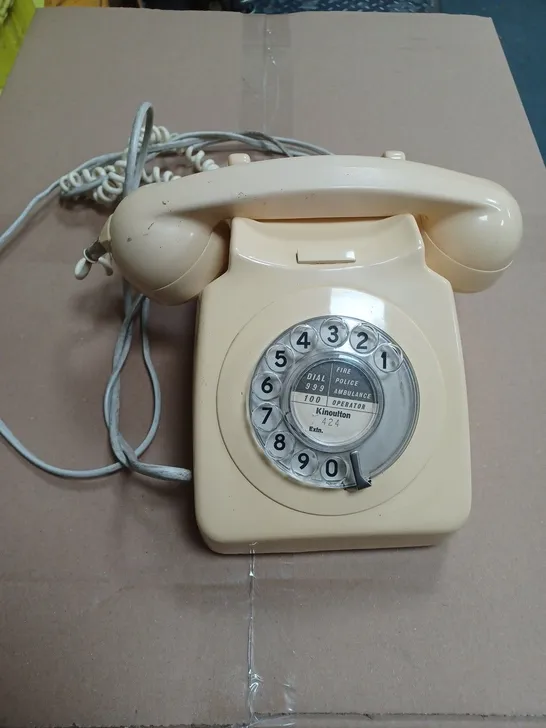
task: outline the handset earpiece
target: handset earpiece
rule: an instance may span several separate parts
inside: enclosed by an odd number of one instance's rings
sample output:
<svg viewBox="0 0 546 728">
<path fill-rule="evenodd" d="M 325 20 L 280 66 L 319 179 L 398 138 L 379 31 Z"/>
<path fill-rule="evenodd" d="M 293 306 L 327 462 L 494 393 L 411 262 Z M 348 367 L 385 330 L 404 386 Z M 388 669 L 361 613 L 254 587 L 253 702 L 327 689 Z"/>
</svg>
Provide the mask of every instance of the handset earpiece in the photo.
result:
<svg viewBox="0 0 546 728">
<path fill-rule="evenodd" d="M 492 183 L 488 183 L 496 194 L 486 205 L 465 208 L 434 215 L 420 217 L 420 226 L 425 242 L 426 259 L 428 266 L 450 281 L 454 290 L 458 292 L 475 292 L 483 290 L 492 285 L 511 264 L 522 237 L 522 219 L 518 203 L 505 189 Z"/>
<path fill-rule="evenodd" d="M 229 226 L 221 222 L 214 226 L 198 217 L 181 217 L 169 211 L 167 201 L 162 206 L 162 210 L 152 218 L 144 211 L 146 207 L 139 198 L 149 193 L 149 188 L 142 187 L 124 199 L 107 222 L 102 234 L 103 243 L 126 278 L 135 288 L 153 300 L 165 304 L 179 304 L 194 298 L 213 280 L 226 270 L 229 250 Z"/>
</svg>

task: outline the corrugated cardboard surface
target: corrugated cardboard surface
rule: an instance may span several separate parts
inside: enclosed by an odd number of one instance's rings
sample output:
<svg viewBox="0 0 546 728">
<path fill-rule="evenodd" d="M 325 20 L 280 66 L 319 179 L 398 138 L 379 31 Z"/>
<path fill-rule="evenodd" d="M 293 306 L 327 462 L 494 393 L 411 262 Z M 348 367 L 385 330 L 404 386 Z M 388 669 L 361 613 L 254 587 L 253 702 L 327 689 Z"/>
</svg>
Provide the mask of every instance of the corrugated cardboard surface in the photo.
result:
<svg viewBox="0 0 546 728">
<path fill-rule="evenodd" d="M 433 725 L 468 725 L 469 716 L 538 716 L 546 715 L 546 532 L 544 358 L 546 174 L 493 28 L 488 20 L 465 17 L 343 14 L 314 14 L 274 17 L 134 11 L 57 10 L 39 12 L 0 103 L 0 154 L 3 179 L 0 224 L 4 229 L 35 192 L 88 157 L 124 146 L 136 106 L 145 98 L 155 103 L 157 120 L 174 130 L 255 128 L 302 137 L 340 153 L 377 154 L 388 148 L 402 148 L 410 158 L 488 177 L 508 187 L 522 204 L 526 242 L 511 271 L 490 291 L 458 300 L 467 371 L 473 452 L 474 506 L 469 524 L 445 545 L 427 550 L 258 557 L 252 567 L 248 557 L 217 557 L 204 547 L 193 520 L 191 487 L 153 487 L 133 475 L 77 485 L 43 475 L 0 446 L 0 725 L 231 724 L 269 713 L 352 714 L 357 725 L 367 716 L 398 726 L 400 714 L 429 715 Z M 83 284 L 72 277 L 75 260 L 101 227 L 102 215 L 82 205 L 69 210 L 53 203 L 44 207 L 2 258 L 0 266 L 0 413 L 25 443 L 51 462 L 73 467 L 98 465 L 110 458 L 101 418 L 101 401 L 119 321 L 119 283 L 95 271 Z M 164 389 L 164 418 L 150 457 L 154 461 L 190 466 L 193 304 L 178 309 L 154 309 L 152 328 L 154 356 Z M 144 373 L 135 355 L 123 385 L 125 431 L 132 442 L 143 435 L 151 405 Z"/>
</svg>

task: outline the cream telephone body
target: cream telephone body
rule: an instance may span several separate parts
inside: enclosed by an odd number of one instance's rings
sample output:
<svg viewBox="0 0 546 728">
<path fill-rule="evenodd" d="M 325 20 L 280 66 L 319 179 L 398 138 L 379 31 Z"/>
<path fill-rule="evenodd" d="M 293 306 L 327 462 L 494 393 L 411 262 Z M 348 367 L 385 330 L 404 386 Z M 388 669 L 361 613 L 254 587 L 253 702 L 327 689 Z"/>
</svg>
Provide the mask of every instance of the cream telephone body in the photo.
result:
<svg viewBox="0 0 546 728">
<path fill-rule="evenodd" d="M 206 541 L 215 551 L 229 553 L 414 546 L 434 543 L 463 524 L 471 505 L 470 445 L 464 369 L 453 291 L 478 291 L 490 286 L 510 264 L 521 237 L 521 216 L 516 202 L 504 188 L 486 180 L 395 158 L 306 157 L 236 164 L 227 168 L 137 190 L 120 203 L 100 237 L 129 283 L 156 301 L 173 305 L 200 295 L 194 381 L 194 479 L 197 522 Z"/>
</svg>

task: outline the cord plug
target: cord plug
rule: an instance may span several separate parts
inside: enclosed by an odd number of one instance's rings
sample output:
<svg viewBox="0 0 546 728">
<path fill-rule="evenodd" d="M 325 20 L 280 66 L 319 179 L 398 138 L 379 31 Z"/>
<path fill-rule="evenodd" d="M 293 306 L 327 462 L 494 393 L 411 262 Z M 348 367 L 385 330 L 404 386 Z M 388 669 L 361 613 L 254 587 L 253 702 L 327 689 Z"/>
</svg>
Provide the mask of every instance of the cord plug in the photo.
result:
<svg viewBox="0 0 546 728">
<path fill-rule="evenodd" d="M 90 271 L 92 266 L 97 263 L 101 265 L 105 271 L 107 276 L 111 276 L 113 272 L 112 257 L 110 253 L 106 251 L 101 242 L 97 241 L 89 247 L 84 249 L 82 258 L 77 263 L 74 270 L 74 275 L 78 280 L 82 280 L 86 278 Z"/>
</svg>

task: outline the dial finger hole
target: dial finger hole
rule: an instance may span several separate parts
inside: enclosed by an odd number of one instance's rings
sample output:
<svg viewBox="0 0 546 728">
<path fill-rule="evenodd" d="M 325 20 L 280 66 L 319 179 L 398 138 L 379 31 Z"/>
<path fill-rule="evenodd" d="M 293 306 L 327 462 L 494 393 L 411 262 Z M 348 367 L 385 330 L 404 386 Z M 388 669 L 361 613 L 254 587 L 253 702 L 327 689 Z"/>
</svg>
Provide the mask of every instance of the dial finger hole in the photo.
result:
<svg viewBox="0 0 546 728">
<path fill-rule="evenodd" d="M 266 362 L 270 369 L 274 372 L 282 374 L 289 370 L 294 360 L 294 353 L 288 346 L 277 345 L 270 347 L 266 354 Z"/>
<path fill-rule="evenodd" d="M 271 400 L 276 398 L 280 393 L 282 386 L 279 378 L 275 373 L 267 371 L 255 377 L 252 384 L 252 391 L 257 397 L 263 400 Z"/>
<path fill-rule="evenodd" d="M 400 368 L 403 361 L 403 355 L 400 348 L 391 344 L 383 344 L 377 348 L 374 354 L 374 363 L 379 370 L 385 372 L 393 372 Z"/>
<path fill-rule="evenodd" d="M 279 407 L 271 403 L 266 402 L 254 409 L 251 416 L 251 419 L 254 426 L 265 432 L 270 432 L 277 428 L 282 420 L 282 413 Z"/>
<path fill-rule="evenodd" d="M 348 328 L 346 323 L 340 318 L 329 318 L 323 322 L 320 328 L 320 335 L 323 342 L 328 346 L 333 348 L 343 345 L 347 339 L 348 335 Z"/>
<path fill-rule="evenodd" d="M 317 468 L 318 464 L 318 459 L 316 454 L 312 450 L 306 449 L 295 454 L 292 459 L 291 464 L 291 469 L 296 475 L 309 477 L 313 475 Z"/>
<path fill-rule="evenodd" d="M 354 351 L 358 354 L 364 355 L 372 353 L 377 346 L 378 342 L 378 333 L 371 325 L 365 324 L 359 324 L 351 330 L 350 339 L 350 344 Z"/>
<path fill-rule="evenodd" d="M 308 354 L 312 352 L 316 345 L 317 341 L 317 333 L 311 326 L 305 325 L 299 325 L 293 328 L 290 337 L 290 345 L 295 351 L 301 354 Z"/>
<path fill-rule="evenodd" d="M 295 443 L 295 439 L 292 434 L 286 431 L 279 431 L 271 433 L 267 439 L 266 444 L 266 452 L 272 457 L 276 459 L 283 459 L 292 453 Z"/>
<path fill-rule="evenodd" d="M 336 456 L 329 456 L 323 463 L 321 467 L 321 475 L 323 479 L 328 482 L 339 482 L 347 475 L 347 465 L 343 458 Z"/>
</svg>

